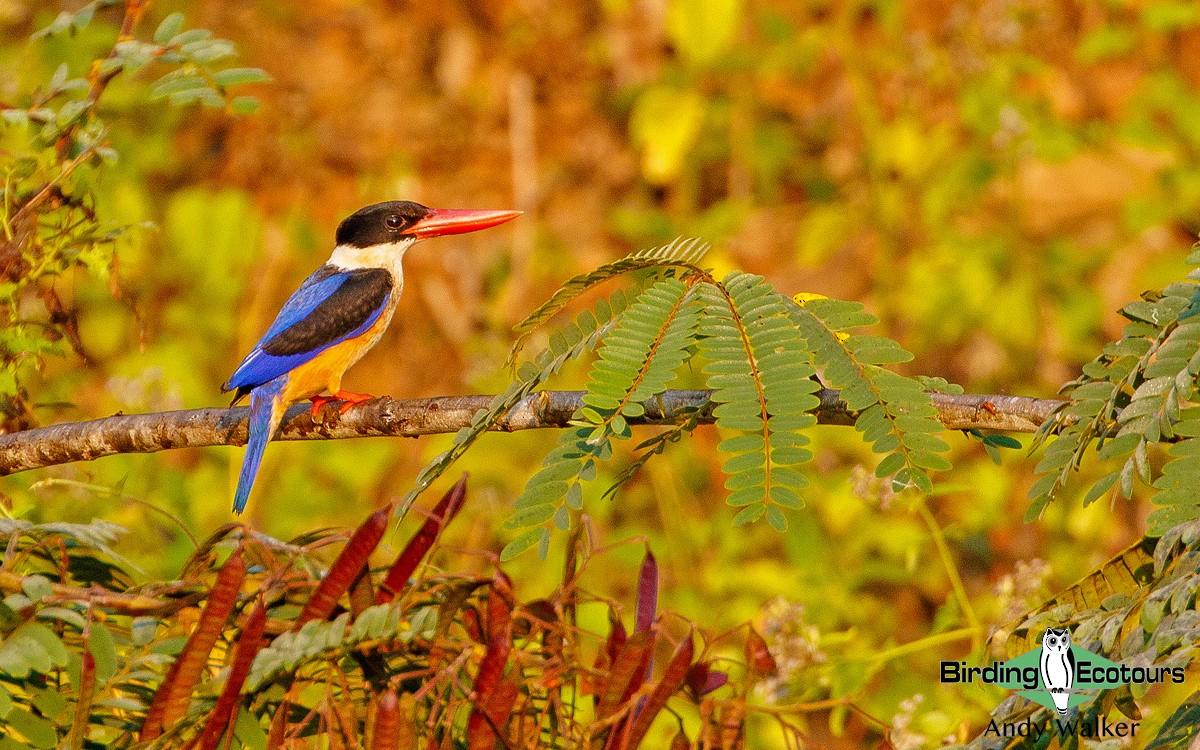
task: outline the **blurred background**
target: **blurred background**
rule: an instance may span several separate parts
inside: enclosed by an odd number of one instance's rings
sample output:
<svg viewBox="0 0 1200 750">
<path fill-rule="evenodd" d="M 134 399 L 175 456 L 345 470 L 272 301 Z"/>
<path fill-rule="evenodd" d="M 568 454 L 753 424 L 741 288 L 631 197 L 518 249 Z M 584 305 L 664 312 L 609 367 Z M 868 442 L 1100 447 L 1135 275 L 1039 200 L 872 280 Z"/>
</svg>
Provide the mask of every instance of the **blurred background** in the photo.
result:
<svg viewBox="0 0 1200 750">
<path fill-rule="evenodd" d="M 787 1 L 739 0 L 176 1 L 156 0 L 145 16 L 143 36 L 171 11 L 238 44 L 237 64 L 264 68 L 274 80 L 248 88 L 263 104 L 252 116 L 144 101 L 155 69 L 114 80 L 103 106 L 120 159 L 99 184 L 101 216 L 117 224 L 152 223 L 122 238 L 110 284 L 82 272 L 59 279 L 56 290 L 76 314 L 84 355 L 65 347 L 28 378 L 41 425 L 113 414 L 223 405 L 219 388 L 298 283 L 327 257 L 337 221 L 366 203 L 402 197 L 438 207 L 519 208 L 526 216 L 497 230 L 419 244 L 406 258 L 406 289 L 392 331 L 343 383 L 347 389 L 397 397 L 498 392 L 508 383 L 504 362 L 514 325 L 572 274 L 684 234 L 711 241 L 710 265 L 762 274 L 784 293 L 809 292 L 862 301 L 915 357 L 906 372 L 945 377 L 972 392 L 1050 396 L 1122 328 L 1115 310 L 1142 292 L 1182 277 L 1200 218 L 1200 6 L 1180 0 Z M 793 515 L 790 532 L 730 527 L 711 427 L 648 464 L 612 501 L 601 476 L 586 504 L 597 546 L 644 535 L 664 570 L 664 605 L 718 632 L 752 619 L 768 636 L 784 674 L 763 695 L 784 701 L 849 696 L 917 747 L 957 734 L 991 710 L 1002 693 L 938 685 L 936 661 L 968 654 L 968 639 L 874 657 L 960 626 L 949 576 L 924 520 L 868 476 L 876 460 L 852 429 L 820 428 L 806 509 Z M 955 465 L 929 503 L 980 619 L 993 628 L 1076 580 L 1143 535 L 1146 501 L 1080 504 L 1085 478 L 1035 524 L 1022 523 L 1036 458 L 1011 450 L 997 467 L 977 443 L 949 434 Z M 107 519 L 135 530 L 120 547 L 150 578 L 173 576 L 192 548 L 187 536 L 144 503 L 167 509 L 201 537 L 226 521 L 242 450 L 216 448 L 118 457 L 13 476 L 0 484 L 3 503 L 34 521 Z M 271 444 L 246 521 L 282 539 L 319 527 L 349 525 L 401 492 L 446 439 Z M 105 11 L 76 38 L 28 39 L 74 2 L 0 0 L 0 100 L 27 106 L 29 93 L 64 61 L 77 76 L 112 46 L 120 9 Z M 470 504 L 448 537 L 453 548 L 497 552 L 512 536 L 502 527 L 513 499 L 556 437 L 532 433 L 489 436 L 460 464 L 472 472 Z M 589 588 L 630 608 L 641 545 L 623 545 L 592 560 Z M 524 599 L 553 587 L 564 551 L 554 544 L 548 566 L 527 555 L 507 567 Z M 860 717 L 821 717 L 812 732 L 866 736 Z M 451 570 L 487 569 L 486 556 L 444 551 L 434 562 Z M 583 385 L 583 365 L 560 377 L 562 388 Z M 603 630 L 603 607 L 580 610 Z M 629 461 L 619 453 L 606 469 L 614 477 Z"/>
</svg>

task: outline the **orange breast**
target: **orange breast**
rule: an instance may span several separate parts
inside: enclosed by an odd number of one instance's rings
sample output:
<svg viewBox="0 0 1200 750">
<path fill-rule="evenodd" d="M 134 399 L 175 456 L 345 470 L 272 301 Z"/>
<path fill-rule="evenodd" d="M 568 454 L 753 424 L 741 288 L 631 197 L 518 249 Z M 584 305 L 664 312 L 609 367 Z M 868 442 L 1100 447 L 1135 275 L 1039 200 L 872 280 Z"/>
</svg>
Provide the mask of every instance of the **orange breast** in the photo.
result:
<svg viewBox="0 0 1200 750">
<path fill-rule="evenodd" d="M 324 392 L 333 393 L 340 390 L 342 377 L 348 368 L 358 361 L 378 341 L 390 321 L 392 310 L 386 310 L 376 323 L 360 335 L 326 349 L 308 362 L 297 367 L 290 372 L 287 385 L 281 396 L 285 403 L 306 399 Z"/>
</svg>

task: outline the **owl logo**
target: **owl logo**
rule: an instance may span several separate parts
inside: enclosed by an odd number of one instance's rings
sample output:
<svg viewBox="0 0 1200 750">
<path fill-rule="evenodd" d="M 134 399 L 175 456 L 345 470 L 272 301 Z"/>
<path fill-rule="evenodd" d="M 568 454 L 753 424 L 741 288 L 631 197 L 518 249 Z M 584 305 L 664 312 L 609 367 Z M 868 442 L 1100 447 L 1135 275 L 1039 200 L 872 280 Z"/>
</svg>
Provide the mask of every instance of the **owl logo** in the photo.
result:
<svg viewBox="0 0 1200 750">
<path fill-rule="evenodd" d="M 1043 637 L 1040 664 L 1040 671 L 1043 687 L 1051 694 L 1055 708 L 1060 715 L 1066 715 L 1075 676 L 1075 659 L 1071 652 L 1070 633 L 1066 628 L 1048 628 Z"/>
</svg>

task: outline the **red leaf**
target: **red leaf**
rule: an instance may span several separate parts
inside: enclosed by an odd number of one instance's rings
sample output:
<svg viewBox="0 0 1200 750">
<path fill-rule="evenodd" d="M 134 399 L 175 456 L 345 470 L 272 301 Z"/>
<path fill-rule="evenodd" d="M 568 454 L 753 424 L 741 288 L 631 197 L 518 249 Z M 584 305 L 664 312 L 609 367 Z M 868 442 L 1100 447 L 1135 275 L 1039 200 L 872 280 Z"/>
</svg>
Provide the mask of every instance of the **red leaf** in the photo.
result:
<svg viewBox="0 0 1200 750">
<path fill-rule="evenodd" d="M 386 532 L 391 508 L 390 504 L 371 514 L 355 531 L 303 608 L 293 627 L 298 630 L 305 622 L 313 620 L 326 620 L 333 612 L 339 599 L 351 586 Z"/>
<path fill-rule="evenodd" d="M 199 750 L 214 750 L 233 716 L 241 697 L 241 690 L 249 674 L 254 657 L 264 645 L 263 637 L 266 619 L 266 608 L 264 602 L 260 599 L 243 626 L 232 656 L 229 675 L 216 704 L 209 716 L 200 735 Z"/>
<path fill-rule="evenodd" d="M 775 673 L 777 669 L 776 663 L 765 641 L 753 628 L 749 626 L 745 649 L 745 655 L 746 661 L 752 673 L 761 676 L 767 676 Z"/>
<path fill-rule="evenodd" d="M 394 689 L 389 689 L 378 697 L 375 718 L 371 750 L 389 750 L 400 746 L 401 716 L 399 698 Z"/>
<path fill-rule="evenodd" d="M 201 677 L 209 655 L 234 609 L 245 576 L 246 568 L 240 546 L 220 570 L 215 584 L 210 593 L 196 628 L 156 692 L 140 732 L 140 740 L 153 739 L 180 720 L 185 714 L 195 687 Z"/>
<path fill-rule="evenodd" d="M 657 613 L 657 607 L 659 579 L 657 561 L 648 548 L 640 569 L 637 596 L 637 607 L 635 625 L 635 632 L 648 630 L 655 620 Z"/>
<path fill-rule="evenodd" d="M 718 670 L 712 670 L 710 662 L 702 662 L 692 665 L 688 672 L 687 681 L 688 686 L 696 701 L 709 693 L 719 688 L 728 682 L 728 674 Z"/>
<path fill-rule="evenodd" d="M 467 732 L 468 746 L 471 750 L 494 747 L 499 732 L 506 723 L 509 710 L 516 699 L 518 686 L 511 684 L 502 688 L 504 670 L 511 650 L 512 612 L 510 603 L 511 595 L 511 585 L 504 573 L 498 573 L 493 582 L 487 605 L 487 646 L 473 685 L 474 706 L 468 720 Z"/>
<path fill-rule="evenodd" d="M 654 719 L 666 705 L 669 698 L 682 687 L 687 677 L 694 653 L 691 633 L 679 646 L 667 666 L 662 677 L 649 696 L 639 708 L 627 736 L 625 747 L 637 748 L 648 732 Z"/>
<path fill-rule="evenodd" d="M 382 604 L 390 601 L 405 589 L 414 571 L 431 548 L 441 531 L 458 513 L 465 501 L 467 473 L 444 495 L 434 508 L 432 512 L 389 569 L 384 581 L 376 595 L 376 603 Z"/>
</svg>

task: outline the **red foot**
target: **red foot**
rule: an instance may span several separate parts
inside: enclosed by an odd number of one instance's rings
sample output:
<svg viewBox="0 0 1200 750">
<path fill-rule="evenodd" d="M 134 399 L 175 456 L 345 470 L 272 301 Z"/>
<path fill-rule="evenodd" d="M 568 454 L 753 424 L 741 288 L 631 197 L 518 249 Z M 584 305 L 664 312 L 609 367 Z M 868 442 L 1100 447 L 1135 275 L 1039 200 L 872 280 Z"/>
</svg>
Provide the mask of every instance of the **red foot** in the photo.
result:
<svg viewBox="0 0 1200 750">
<path fill-rule="evenodd" d="M 340 413 L 344 414 L 351 408 L 357 405 L 373 399 L 373 395 L 356 393 L 342 390 L 339 390 L 333 395 L 344 402 L 340 409 Z"/>
<path fill-rule="evenodd" d="M 337 400 L 335 397 L 329 396 L 314 396 L 310 399 L 312 403 L 311 415 L 314 420 L 316 420 L 322 408 L 328 403 Z"/>
<path fill-rule="evenodd" d="M 312 405 L 311 414 L 314 420 L 318 418 L 321 410 L 326 404 L 339 400 L 345 402 L 340 406 L 339 413 L 344 414 L 352 407 L 375 398 L 371 395 L 339 390 L 331 396 L 314 396 L 310 398 Z"/>
</svg>

